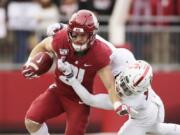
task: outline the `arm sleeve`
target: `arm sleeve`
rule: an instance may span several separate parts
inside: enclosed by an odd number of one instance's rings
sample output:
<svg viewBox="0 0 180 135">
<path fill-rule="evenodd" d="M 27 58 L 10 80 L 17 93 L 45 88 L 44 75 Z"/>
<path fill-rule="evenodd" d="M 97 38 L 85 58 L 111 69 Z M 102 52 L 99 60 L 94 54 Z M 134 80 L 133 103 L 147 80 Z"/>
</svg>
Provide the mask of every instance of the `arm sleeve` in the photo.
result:
<svg viewBox="0 0 180 135">
<path fill-rule="evenodd" d="M 88 91 L 78 80 L 74 79 L 72 85 L 71 85 L 74 90 L 76 93 L 84 103 L 90 106 L 97 108 L 108 110 L 113 110 L 113 106 L 108 95 L 109 94 L 98 94 L 94 95 L 88 92 Z"/>
</svg>

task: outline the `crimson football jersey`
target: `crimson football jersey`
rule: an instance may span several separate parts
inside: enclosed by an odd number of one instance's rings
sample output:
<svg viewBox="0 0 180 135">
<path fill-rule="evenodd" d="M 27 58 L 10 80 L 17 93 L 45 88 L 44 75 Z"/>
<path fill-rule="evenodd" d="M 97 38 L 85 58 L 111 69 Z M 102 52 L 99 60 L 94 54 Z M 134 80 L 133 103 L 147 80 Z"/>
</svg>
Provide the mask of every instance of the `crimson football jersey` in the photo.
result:
<svg viewBox="0 0 180 135">
<path fill-rule="evenodd" d="M 63 59 L 71 64 L 73 68 L 74 73 L 76 74 L 76 78 L 81 82 L 83 86 L 85 86 L 88 90 L 92 90 L 93 82 L 95 76 L 98 70 L 110 64 L 110 56 L 112 52 L 110 48 L 103 42 L 96 38 L 94 43 L 87 52 L 87 53 L 82 56 L 77 56 L 71 45 L 71 44 L 68 39 L 67 29 L 65 27 L 64 29 L 56 33 L 56 34 L 53 39 L 52 45 L 53 49 L 55 52 L 58 59 Z M 67 85 L 60 80 L 59 81 L 59 76 L 63 74 L 62 73 L 56 66 L 55 74 L 56 82 L 57 86 L 61 89 L 59 91 L 64 94 L 68 96 L 77 96 L 70 86 Z"/>
</svg>

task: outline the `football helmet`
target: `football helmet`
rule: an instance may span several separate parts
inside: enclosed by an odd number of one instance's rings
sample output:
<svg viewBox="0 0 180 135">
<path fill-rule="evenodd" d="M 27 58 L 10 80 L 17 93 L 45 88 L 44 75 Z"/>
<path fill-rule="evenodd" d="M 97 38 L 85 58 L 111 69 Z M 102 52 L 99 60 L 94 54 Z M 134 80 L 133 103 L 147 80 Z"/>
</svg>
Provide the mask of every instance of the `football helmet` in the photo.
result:
<svg viewBox="0 0 180 135">
<path fill-rule="evenodd" d="M 131 64 L 129 65 L 127 69 L 116 77 L 115 82 L 116 87 L 116 91 L 120 97 L 121 96 L 123 95 L 130 96 L 136 94 L 138 94 L 146 91 L 151 87 L 152 75 L 153 77 L 152 67 L 146 62 L 142 60 L 138 60 Z"/>
<path fill-rule="evenodd" d="M 78 12 L 73 14 L 69 21 L 68 26 L 68 36 L 73 48 L 74 48 L 75 51 L 80 52 L 88 49 L 93 43 L 95 39 L 95 36 L 97 32 L 99 25 L 98 21 L 96 17 L 91 11 L 87 10 L 79 10 Z M 79 34 L 81 35 L 85 34 L 88 35 L 88 39 L 82 44 L 80 44 L 73 42 L 73 38 L 77 38 L 75 37 Z"/>
</svg>

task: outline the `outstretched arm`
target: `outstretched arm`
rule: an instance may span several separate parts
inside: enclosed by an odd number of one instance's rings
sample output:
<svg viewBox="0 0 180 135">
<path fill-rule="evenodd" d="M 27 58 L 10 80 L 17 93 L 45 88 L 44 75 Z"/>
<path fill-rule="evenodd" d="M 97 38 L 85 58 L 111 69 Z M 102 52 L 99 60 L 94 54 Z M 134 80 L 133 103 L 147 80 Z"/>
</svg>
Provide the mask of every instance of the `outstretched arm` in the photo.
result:
<svg viewBox="0 0 180 135">
<path fill-rule="evenodd" d="M 78 80 L 75 80 L 73 85 L 72 86 L 74 90 L 79 96 L 84 103 L 93 107 L 104 109 L 109 110 L 113 110 L 113 106 L 108 95 L 109 94 L 98 94 L 94 95 L 88 92 L 88 90 L 83 86 L 82 86 Z"/>
<path fill-rule="evenodd" d="M 110 96 L 107 94 L 99 94 L 93 95 L 90 93 L 88 91 L 75 77 L 73 73 L 73 71 L 71 70 L 72 72 L 70 75 L 61 75 L 59 78 L 60 80 L 68 85 L 72 86 L 72 87 L 74 90 L 84 103 L 90 106 L 102 109 L 111 110 L 115 109 L 116 113 L 119 115 L 125 115 L 133 113 L 137 113 L 135 114 L 139 113 L 127 105 L 126 104 L 122 104 L 121 101 L 120 102 L 118 98 L 113 105 L 111 98 L 110 100 L 111 94 Z M 71 67 L 71 65 L 67 62 L 66 61 L 65 65 L 66 70 L 70 71 Z"/>
<path fill-rule="evenodd" d="M 31 52 L 29 56 L 29 59 L 34 56 L 38 53 L 41 52 L 46 52 L 44 51 L 49 52 L 53 52 L 53 49 L 51 44 L 52 44 L 53 37 L 52 39 L 52 37 L 48 37 L 46 38 L 36 45 Z"/>
<path fill-rule="evenodd" d="M 67 82 L 67 78 L 64 76 L 60 76 L 60 80 L 61 80 L 67 84 L 71 85 L 74 90 L 76 93 L 84 103 L 90 106 L 97 108 L 108 110 L 113 110 L 113 106 L 109 97 L 108 94 L 98 94 L 94 95 L 90 93 L 89 92 L 79 81 L 75 78 L 74 77 L 70 79 Z"/>
<path fill-rule="evenodd" d="M 119 106 L 121 106 L 122 103 L 121 102 L 122 99 L 118 96 L 117 95 L 115 89 L 115 82 L 114 77 L 112 73 L 112 70 L 110 65 L 108 65 L 104 67 L 98 71 L 98 74 L 104 85 L 107 90 L 112 103 L 114 107 L 115 112 Z"/>
</svg>

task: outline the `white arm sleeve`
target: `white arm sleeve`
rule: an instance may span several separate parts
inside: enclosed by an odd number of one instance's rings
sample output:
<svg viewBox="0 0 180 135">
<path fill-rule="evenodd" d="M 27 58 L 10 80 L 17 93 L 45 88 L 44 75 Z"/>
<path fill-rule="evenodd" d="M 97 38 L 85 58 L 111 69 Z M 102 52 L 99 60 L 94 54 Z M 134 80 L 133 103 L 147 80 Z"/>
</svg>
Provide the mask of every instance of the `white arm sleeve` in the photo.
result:
<svg viewBox="0 0 180 135">
<path fill-rule="evenodd" d="M 97 108 L 108 110 L 113 110 L 113 106 L 109 97 L 108 94 L 98 94 L 94 95 L 88 92 L 88 91 L 78 80 L 74 79 L 72 85 L 71 85 L 74 90 L 76 93 L 84 103 L 90 106 Z"/>
</svg>

